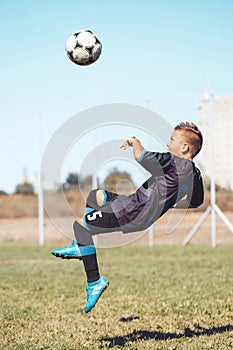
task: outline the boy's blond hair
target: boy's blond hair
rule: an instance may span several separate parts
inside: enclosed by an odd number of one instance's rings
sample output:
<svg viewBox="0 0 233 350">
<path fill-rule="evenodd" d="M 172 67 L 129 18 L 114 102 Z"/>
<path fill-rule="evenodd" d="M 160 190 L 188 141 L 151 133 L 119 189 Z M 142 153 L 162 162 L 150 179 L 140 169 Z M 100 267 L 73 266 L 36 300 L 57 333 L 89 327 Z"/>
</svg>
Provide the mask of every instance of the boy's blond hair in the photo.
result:
<svg viewBox="0 0 233 350">
<path fill-rule="evenodd" d="M 189 151 L 192 158 L 194 158 L 200 151 L 202 147 L 203 141 L 203 137 L 201 132 L 198 128 L 194 123 L 186 122 L 182 122 L 176 126 L 175 129 L 176 130 L 180 131 L 184 137 L 186 142 L 189 144 Z"/>
</svg>

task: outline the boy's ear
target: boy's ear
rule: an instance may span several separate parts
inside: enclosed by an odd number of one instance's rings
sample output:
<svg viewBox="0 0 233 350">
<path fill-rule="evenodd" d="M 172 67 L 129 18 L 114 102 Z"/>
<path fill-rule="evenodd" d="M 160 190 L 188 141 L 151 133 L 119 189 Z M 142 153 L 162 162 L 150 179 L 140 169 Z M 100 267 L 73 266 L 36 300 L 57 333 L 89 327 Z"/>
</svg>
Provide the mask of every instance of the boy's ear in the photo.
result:
<svg viewBox="0 0 233 350">
<path fill-rule="evenodd" d="M 184 143 L 182 149 L 182 153 L 184 154 L 188 154 L 189 152 L 189 147 L 188 143 Z"/>
</svg>

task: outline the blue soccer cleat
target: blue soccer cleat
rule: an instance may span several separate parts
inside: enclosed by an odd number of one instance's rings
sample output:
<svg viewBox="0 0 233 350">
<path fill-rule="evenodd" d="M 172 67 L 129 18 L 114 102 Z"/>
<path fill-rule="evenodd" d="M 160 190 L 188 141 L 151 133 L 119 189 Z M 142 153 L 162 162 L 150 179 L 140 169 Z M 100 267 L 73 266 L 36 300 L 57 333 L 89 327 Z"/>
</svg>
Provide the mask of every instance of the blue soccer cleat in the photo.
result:
<svg viewBox="0 0 233 350">
<path fill-rule="evenodd" d="M 82 258 L 78 244 L 76 241 L 73 241 L 71 245 L 61 248 L 56 249 L 51 252 L 53 256 L 59 257 L 63 259 L 79 259 L 81 260 Z"/>
<path fill-rule="evenodd" d="M 109 284 L 108 280 L 105 278 L 100 276 L 100 277 L 97 281 L 93 282 L 89 282 L 87 288 L 86 287 L 87 295 L 87 301 L 86 306 L 84 310 L 86 313 L 90 312 L 97 302 L 101 295 L 108 286 Z"/>
</svg>

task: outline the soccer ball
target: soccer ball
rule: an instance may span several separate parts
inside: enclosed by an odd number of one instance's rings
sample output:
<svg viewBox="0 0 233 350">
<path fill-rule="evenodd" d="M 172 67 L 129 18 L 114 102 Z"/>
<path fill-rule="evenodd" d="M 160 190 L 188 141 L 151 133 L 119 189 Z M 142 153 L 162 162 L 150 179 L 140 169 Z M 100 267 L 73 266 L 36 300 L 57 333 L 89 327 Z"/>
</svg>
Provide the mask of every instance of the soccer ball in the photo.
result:
<svg viewBox="0 0 233 350">
<path fill-rule="evenodd" d="M 99 57 L 101 53 L 102 48 L 102 44 L 94 33 L 90 30 L 82 29 L 84 30 L 79 30 L 72 33 L 66 42 L 66 51 L 68 56 L 71 61 L 78 65 L 85 66 L 89 65 L 95 62 Z"/>
</svg>

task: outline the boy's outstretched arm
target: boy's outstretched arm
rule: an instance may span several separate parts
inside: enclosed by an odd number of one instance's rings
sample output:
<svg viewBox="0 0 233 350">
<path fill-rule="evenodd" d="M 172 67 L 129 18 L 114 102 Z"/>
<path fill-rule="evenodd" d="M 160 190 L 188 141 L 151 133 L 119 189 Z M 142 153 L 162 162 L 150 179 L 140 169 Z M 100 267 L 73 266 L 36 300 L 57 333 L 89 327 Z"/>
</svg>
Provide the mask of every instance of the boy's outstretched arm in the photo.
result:
<svg viewBox="0 0 233 350">
<path fill-rule="evenodd" d="M 144 148 L 141 143 L 140 140 L 133 136 L 129 136 L 131 137 L 127 137 L 123 144 L 121 146 L 124 150 L 128 147 L 133 147 L 133 151 L 135 160 L 139 161 L 140 158 L 142 153 L 144 150 Z"/>
</svg>

